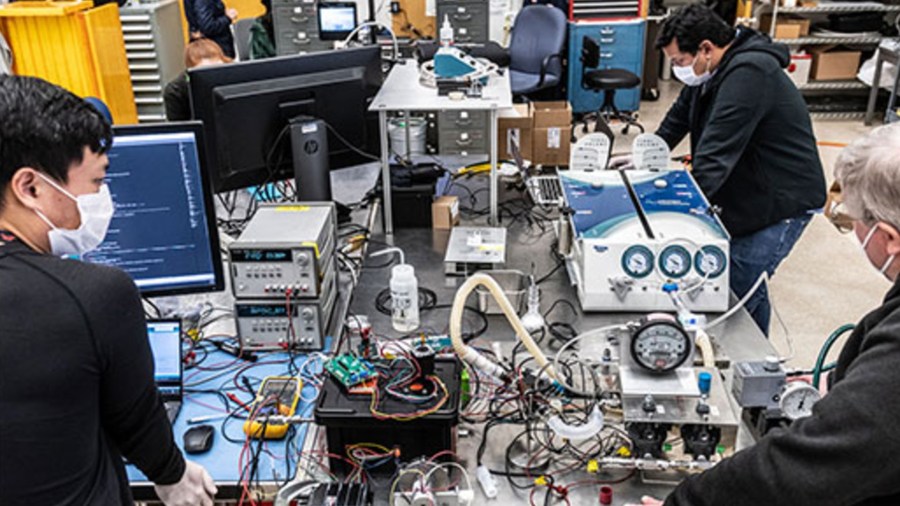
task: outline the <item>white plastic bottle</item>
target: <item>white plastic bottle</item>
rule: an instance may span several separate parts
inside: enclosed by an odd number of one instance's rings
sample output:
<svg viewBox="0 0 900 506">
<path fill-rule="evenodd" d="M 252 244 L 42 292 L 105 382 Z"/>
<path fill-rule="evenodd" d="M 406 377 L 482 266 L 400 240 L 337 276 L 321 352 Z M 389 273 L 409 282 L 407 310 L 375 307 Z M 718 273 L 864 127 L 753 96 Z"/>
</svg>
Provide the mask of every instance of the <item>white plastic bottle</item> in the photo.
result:
<svg viewBox="0 0 900 506">
<path fill-rule="evenodd" d="M 419 311 L 418 285 L 413 265 L 401 264 L 393 267 L 391 272 L 390 287 L 392 306 L 392 327 L 399 332 L 410 333 L 420 326 Z"/>
<path fill-rule="evenodd" d="M 453 44 L 454 34 L 453 28 L 450 24 L 449 20 L 448 15 L 445 14 L 444 18 L 443 23 L 440 29 L 439 34 L 440 45 L 444 48 Z"/>
</svg>

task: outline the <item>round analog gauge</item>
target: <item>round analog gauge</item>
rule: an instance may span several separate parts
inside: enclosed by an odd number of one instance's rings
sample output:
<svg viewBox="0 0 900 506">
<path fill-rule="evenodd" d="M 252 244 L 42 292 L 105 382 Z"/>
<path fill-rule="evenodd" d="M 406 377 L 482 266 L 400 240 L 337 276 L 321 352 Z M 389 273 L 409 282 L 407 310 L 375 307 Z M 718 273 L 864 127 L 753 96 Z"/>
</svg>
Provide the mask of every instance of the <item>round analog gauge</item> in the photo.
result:
<svg viewBox="0 0 900 506">
<path fill-rule="evenodd" d="M 622 266 L 625 272 L 630 276 L 636 278 L 643 278 L 652 273 L 654 261 L 654 256 L 650 249 L 641 245 L 634 245 L 625 250 L 622 257 Z"/>
<path fill-rule="evenodd" d="M 659 266 L 664 275 L 670 278 L 680 278 L 686 275 L 690 271 L 692 259 L 687 249 L 679 245 L 672 245 L 665 248 L 660 255 L 659 262 Z"/>
<path fill-rule="evenodd" d="M 721 275 L 725 270 L 727 263 L 727 258 L 723 250 L 716 246 L 708 245 L 703 247 L 696 253 L 694 262 L 697 272 L 702 276 L 712 279 Z"/>
<path fill-rule="evenodd" d="M 803 382 L 795 381 L 787 384 L 782 392 L 779 404 L 781 410 L 785 417 L 793 421 L 802 418 L 807 417 L 811 415 L 813 406 L 820 400 L 821 396 L 818 390 L 813 386 Z"/>
<path fill-rule="evenodd" d="M 632 357 L 638 365 L 652 372 L 667 372 L 675 369 L 683 364 L 688 358 L 692 350 L 691 340 L 683 328 L 668 315 L 661 315 L 657 317 L 648 317 L 634 333 L 631 342 L 631 349 Z"/>
</svg>

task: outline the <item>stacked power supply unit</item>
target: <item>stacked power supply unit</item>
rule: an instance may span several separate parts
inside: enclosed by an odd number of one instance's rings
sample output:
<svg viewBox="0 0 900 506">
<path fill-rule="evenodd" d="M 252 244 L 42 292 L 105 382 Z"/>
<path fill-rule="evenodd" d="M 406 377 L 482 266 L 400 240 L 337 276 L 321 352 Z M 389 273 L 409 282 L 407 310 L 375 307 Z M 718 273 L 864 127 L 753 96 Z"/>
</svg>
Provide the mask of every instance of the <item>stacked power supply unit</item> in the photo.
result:
<svg viewBox="0 0 900 506">
<path fill-rule="evenodd" d="M 262 204 L 239 238 L 229 246 L 231 286 L 235 297 L 235 313 L 237 331 L 244 349 L 259 350 L 293 349 L 306 351 L 321 350 L 338 294 L 338 272 L 336 254 L 337 231 L 336 208 L 331 202 L 303 202 L 295 204 Z"/>
</svg>

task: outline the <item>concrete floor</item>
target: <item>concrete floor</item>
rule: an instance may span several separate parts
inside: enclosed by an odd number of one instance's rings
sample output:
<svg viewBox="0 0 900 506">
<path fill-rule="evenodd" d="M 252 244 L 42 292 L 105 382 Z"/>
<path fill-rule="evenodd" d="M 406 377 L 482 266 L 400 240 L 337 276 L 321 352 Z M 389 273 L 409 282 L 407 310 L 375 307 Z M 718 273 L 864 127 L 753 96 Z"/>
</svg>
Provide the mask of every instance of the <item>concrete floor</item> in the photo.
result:
<svg viewBox="0 0 900 506">
<path fill-rule="evenodd" d="M 889 282 L 874 270 L 861 250 L 854 234 L 841 234 L 821 215 L 816 215 L 790 255 L 779 268 L 771 283 L 770 294 L 773 306 L 783 320 L 789 336 L 795 344 L 796 356 L 788 365 L 799 368 L 810 368 L 815 360 L 821 345 L 831 332 L 843 323 L 855 323 L 868 312 L 877 307 L 890 286 Z M 872 129 L 857 121 L 814 121 L 814 127 L 818 142 L 848 143 Z M 660 86 L 661 97 L 657 102 L 641 102 L 640 119 L 649 132 L 654 130 L 679 92 L 681 84 L 671 81 L 661 81 Z M 833 179 L 832 171 L 841 148 L 820 146 L 819 150 L 829 185 Z M 773 316 L 771 336 L 776 347 L 786 356 L 788 348 L 785 331 Z M 617 136 L 615 152 L 627 151 L 635 134 L 621 136 L 620 129 L 614 129 Z M 686 153 L 689 148 L 686 140 L 673 153 L 678 154 Z M 838 342 L 831 356 L 835 358 L 842 345 Z"/>
</svg>

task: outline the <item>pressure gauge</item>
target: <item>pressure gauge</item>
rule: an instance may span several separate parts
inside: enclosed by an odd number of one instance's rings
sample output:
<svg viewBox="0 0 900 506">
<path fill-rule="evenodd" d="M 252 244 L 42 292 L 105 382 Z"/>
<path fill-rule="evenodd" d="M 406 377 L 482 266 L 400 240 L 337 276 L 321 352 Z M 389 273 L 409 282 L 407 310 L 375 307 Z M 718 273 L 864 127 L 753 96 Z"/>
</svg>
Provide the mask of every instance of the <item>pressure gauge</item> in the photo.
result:
<svg viewBox="0 0 900 506">
<path fill-rule="evenodd" d="M 702 276 L 711 279 L 718 277 L 724 272 L 727 264 L 727 258 L 723 250 L 716 246 L 708 245 L 703 247 L 696 253 L 694 262 L 697 272 Z"/>
<path fill-rule="evenodd" d="M 793 421 L 802 418 L 807 417 L 811 415 L 813 406 L 820 400 L 821 396 L 818 390 L 813 386 L 801 381 L 794 381 L 787 384 L 782 391 L 779 403 L 780 408 L 785 417 Z"/>
<path fill-rule="evenodd" d="M 654 263 L 654 256 L 650 249 L 641 245 L 633 245 L 625 250 L 622 256 L 622 266 L 625 272 L 630 276 L 634 278 L 644 278 L 652 272 Z"/>
<path fill-rule="evenodd" d="M 693 350 L 691 340 L 687 333 L 672 315 L 656 313 L 648 316 L 632 335 L 631 344 L 631 354 L 636 364 L 650 371 L 659 373 L 671 371 L 682 365 L 688 358 Z"/>
<path fill-rule="evenodd" d="M 689 271 L 691 267 L 692 259 L 690 254 L 687 249 L 679 245 L 672 245 L 665 248 L 660 255 L 659 262 L 660 268 L 664 275 L 670 278 L 680 278 L 686 275 Z"/>
</svg>

